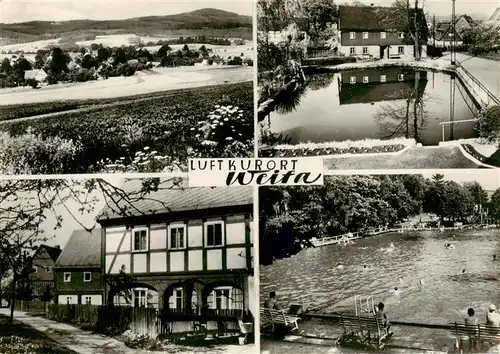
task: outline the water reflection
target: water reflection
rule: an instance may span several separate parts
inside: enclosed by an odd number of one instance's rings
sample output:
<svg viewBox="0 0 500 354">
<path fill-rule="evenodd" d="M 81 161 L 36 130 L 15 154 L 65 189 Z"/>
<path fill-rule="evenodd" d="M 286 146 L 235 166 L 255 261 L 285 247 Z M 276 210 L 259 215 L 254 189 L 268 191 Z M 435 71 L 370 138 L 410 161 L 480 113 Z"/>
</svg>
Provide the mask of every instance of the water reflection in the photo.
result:
<svg viewBox="0 0 500 354">
<path fill-rule="evenodd" d="M 327 72 L 308 76 L 308 84 L 306 89 L 288 93 L 282 102 L 278 104 L 277 112 L 272 113 L 269 121 L 271 132 L 288 135 L 292 144 L 303 142 L 317 142 L 372 139 L 388 139 L 398 137 L 412 138 L 425 145 L 437 145 L 442 139 L 449 140 L 475 137 L 474 123 L 444 124 L 444 132 L 440 123 L 450 121 L 473 119 L 477 114 L 477 108 L 463 90 L 458 90 L 462 95 L 455 95 L 454 88 L 461 84 L 448 74 L 413 70 L 409 68 L 370 68 L 345 71 L 339 73 Z"/>
</svg>

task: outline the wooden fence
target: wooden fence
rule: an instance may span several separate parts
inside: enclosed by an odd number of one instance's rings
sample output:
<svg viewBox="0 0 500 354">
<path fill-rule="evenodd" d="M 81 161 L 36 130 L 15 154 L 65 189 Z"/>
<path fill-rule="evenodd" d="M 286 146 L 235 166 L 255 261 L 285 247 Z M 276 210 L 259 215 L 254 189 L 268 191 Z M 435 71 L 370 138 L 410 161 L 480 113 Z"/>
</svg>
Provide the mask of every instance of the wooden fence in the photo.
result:
<svg viewBox="0 0 500 354">
<path fill-rule="evenodd" d="M 38 315 L 42 315 L 48 319 L 61 322 L 90 327 L 102 333 L 122 333 L 127 330 L 131 330 L 135 333 L 156 338 L 158 334 L 158 314 L 156 309 L 152 308 L 99 306 L 95 305 L 75 304 L 51 304 L 43 302 L 20 301 L 16 303 L 16 310 Z"/>
</svg>

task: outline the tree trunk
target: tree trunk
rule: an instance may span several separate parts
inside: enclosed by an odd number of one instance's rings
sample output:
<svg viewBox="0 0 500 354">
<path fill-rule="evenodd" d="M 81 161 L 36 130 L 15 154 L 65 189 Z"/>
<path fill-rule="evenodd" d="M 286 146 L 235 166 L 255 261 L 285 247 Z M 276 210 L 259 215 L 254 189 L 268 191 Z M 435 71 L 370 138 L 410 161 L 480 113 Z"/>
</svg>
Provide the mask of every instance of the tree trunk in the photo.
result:
<svg viewBox="0 0 500 354">
<path fill-rule="evenodd" d="M 414 39 L 414 52 L 415 60 L 419 61 L 420 60 L 419 41 L 419 33 L 417 17 L 418 13 L 418 0 L 415 0 L 415 4 L 414 23 L 415 32 Z"/>
<path fill-rule="evenodd" d="M 14 275 L 12 283 L 12 293 L 10 307 L 10 311 L 9 324 L 11 325 L 13 324 L 13 320 L 15 307 L 17 289 L 17 278 L 14 273 Z"/>
</svg>

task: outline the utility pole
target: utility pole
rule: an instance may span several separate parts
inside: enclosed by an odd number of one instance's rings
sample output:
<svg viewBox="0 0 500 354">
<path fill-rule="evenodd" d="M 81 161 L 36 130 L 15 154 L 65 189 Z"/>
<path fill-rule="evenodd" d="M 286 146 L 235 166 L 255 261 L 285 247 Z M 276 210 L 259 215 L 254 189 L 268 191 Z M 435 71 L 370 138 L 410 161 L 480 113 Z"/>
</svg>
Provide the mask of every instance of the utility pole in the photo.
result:
<svg viewBox="0 0 500 354">
<path fill-rule="evenodd" d="M 453 41 L 451 47 L 452 48 L 451 55 L 451 64 L 455 66 L 456 60 L 455 46 L 456 40 L 455 19 L 455 0 L 452 0 L 452 25 L 453 37 Z"/>
<path fill-rule="evenodd" d="M 436 18 L 434 13 L 433 18 L 432 31 L 433 41 L 433 45 L 435 48 L 435 42 L 436 38 L 435 40 L 436 32 L 435 28 L 436 26 Z"/>
<path fill-rule="evenodd" d="M 415 4 L 414 21 L 415 35 L 414 52 L 415 50 L 414 55 L 416 60 L 420 60 L 419 43 L 419 31 L 418 27 L 419 21 L 417 21 L 418 11 L 418 0 L 415 0 Z"/>
</svg>

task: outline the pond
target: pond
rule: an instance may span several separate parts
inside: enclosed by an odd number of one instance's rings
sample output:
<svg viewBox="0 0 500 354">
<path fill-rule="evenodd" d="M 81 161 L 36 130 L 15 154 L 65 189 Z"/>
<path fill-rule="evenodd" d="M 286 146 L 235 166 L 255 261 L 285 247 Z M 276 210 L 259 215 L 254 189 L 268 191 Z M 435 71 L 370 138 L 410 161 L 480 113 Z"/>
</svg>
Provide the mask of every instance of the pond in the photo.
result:
<svg viewBox="0 0 500 354">
<path fill-rule="evenodd" d="M 317 143 L 335 141 L 374 139 L 413 138 L 424 145 L 438 145 L 443 137 L 441 122 L 475 119 L 478 110 L 458 79 L 444 73 L 428 71 L 416 71 L 410 68 L 392 67 L 394 68 L 373 68 L 344 71 L 336 73 L 330 72 L 309 75 L 307 87 L 280 104 L 275 112 L 271 113 L 268 120 L 271 132 L 280 133 L 288 139 L 290 144 L 309 142 Z M 445 140 L 477 137 L 473 122 L 463 122 L 445 126 L 444 131 Z M 455 102 L 452 106 L 452 96 Z"/>
<path fill-rule="evenodd" d="M 473 307 L 480 322 L 484 324 L 487 305 L 493 303 L 500 306 L 500 259 L 493 262 L 493 255 L 500 255 L 500 229 L 471 230 L 453 231 L 455 238 L 447 231 L 442 232 L 436 231 L 393 233 L 362 239 L 349 246 L 335 245 L 306 249 L 291 258 L 280 260 L 269 266 L 262 267 L 260 284 L 261 300 L 274 290 L 281 306 L 286 308 L 289 303 L 302 301 L 321 313 L 342 312 L 354 312 L 354 296 L 359 295 L 373 295 L 375 303 L 384 302 L 391 320 L 398 321 L 443 324 L 461 320 L 469 307 Z M 420 331 L 412 327 L 397 327 L 397 336 L 429 336 L 429 331 Z M 446 249 L 443 244 L 447 239 L 454 245 L 454 249 Z M 448 345 L 451 340 L 445 339 L 441 345 Z M 344 265 L 343 270 L 337 267 L 338 263 Z M 393 250 L 389 247 L 392 242 L 395 246 Z"/>
</svg>

